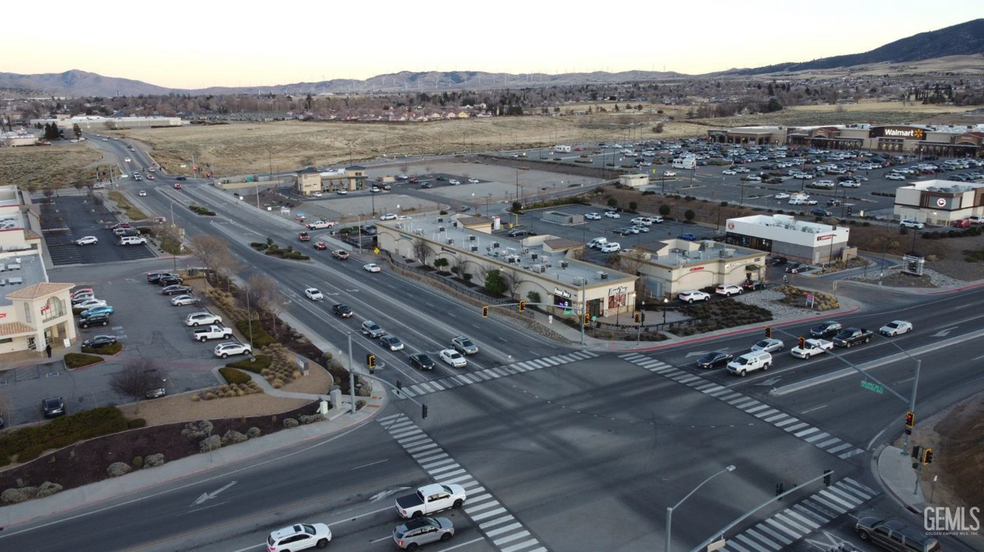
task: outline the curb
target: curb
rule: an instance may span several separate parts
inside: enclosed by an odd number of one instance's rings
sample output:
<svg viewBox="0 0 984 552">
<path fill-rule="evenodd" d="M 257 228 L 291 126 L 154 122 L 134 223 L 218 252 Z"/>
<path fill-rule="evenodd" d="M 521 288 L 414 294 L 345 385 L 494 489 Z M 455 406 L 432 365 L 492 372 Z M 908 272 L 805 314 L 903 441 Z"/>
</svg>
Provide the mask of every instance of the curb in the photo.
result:
<svg viewBox="0 0 984 552">
<path fill-rule="evenodd" d="M 873 455 L 871 461 L 874 467 L 872 471 L 882 488 L 887 490 L 892 499 L 911 513 L 922 516 L 922 512 L 913 506 L 905 502 L 891 486 L 887 485 L 881 475 L 879 464 L 879 460 L 882 454 L 888 447 L 885 445 L 880 445 Z"/>
</svg>

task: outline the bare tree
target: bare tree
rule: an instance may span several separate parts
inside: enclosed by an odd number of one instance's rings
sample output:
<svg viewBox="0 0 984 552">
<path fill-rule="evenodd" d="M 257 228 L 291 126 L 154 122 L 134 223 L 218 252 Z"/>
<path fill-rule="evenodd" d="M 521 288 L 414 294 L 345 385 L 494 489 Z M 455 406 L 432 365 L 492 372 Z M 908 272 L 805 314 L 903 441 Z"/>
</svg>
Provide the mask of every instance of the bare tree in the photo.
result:
<svg viewBox="0 0 984 552">
<path fill-rule="evenodd" d="M 132 399 L 136 404 L 136 410 L 139 411 L 139 402 L 148 397 L 148 392 L 161 388 L 165 380 L 165 376 L 155 360 L 149 359 L 135 359 L 128 362 L 123 370 L 112 375 L 109 382 L 110 388 L 118 395 Z"/>
<path fill-rule="evenodd" d="M 232 275 L 237 273 L 246 267 L 246 265 L 235 258 L 231 253 L 227 251 L 224 256 L 219 259 L 217 265 L 217 277 L 225 280 L 226 286 L 226 292 L 230 292 L 230 288 L 232 279 Z"/>
<path fill-rule="evenodd" d="M 277 317 L 282 313 L 286 303 L 284 296 L 279 290 L 275 281 L 268 276 L 261 274 L 253 274 L 247 281 L 244 289 L 244 293 L 248 298 L 251 307 L 270 314 L 275 333 L 277 330 Z"/>
<path fill-rule="evenodd" d="M 428 253 L 430 253 L 430 248 L 426 242 L 422 239 L 418 237 L 414 239 L 413 246 L 413 252 L 416 257 L 416 260 L 422 264 L 426 264 L 426 258 Z"/>
<path fill-rule="evenodd" d="M 192 253 L 202 264 L 206 271 L 206 282 L 208 282 L 208 275 L 217 271 L 222 262 L 230 260 L 229 244 L 224 238 L 214 235 L 201 234 L 190 237 L 190 246 Z"/>
<path fill-rule="evenodd" d="M 639 249 L 635 249 L 625 252 L 612 254 L 609 258 L 612 267 L 630 275 L 638 276 L 635 282 L 634 289 L 637 302 L 645 298 L 646 288 L 646 283 L 645 276 L 640 273 L 640 269 L 647 258 L 646 253 Z"/>
</svg>

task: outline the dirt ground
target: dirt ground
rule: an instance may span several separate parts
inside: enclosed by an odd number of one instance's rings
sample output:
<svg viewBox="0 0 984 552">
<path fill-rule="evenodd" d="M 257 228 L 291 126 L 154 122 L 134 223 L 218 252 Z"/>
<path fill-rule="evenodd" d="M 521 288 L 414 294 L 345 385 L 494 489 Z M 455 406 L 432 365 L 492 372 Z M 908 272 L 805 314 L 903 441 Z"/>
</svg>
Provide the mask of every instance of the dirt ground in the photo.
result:
<svg viewBox="0 0 984 552">
<path fill-rule="evenodd" d="M 95 164 L 102 160 L 102 154 L 85 143 L 64 145 L 0 148 L 0 184 L 12 184 L 29 189 L 37 189 L 45 187 L 56 188 L 69 186 L 76 182 L 94 183 L 96 172 Z"/>
<path fill-rule="evenodd" d="M 193 393 L 183 393 L 162 398 L 125 405 L 119 407 L 128 418 L 139 417 L 146 419 L 149 426 L 206 419 L 246 417 L 275 414 L 297 408 L 311 401 L 300 399 L 288 399 L 262 394 L 249 395 L 242 397 L 194 401 L 190 400 Z"/>
</svg>

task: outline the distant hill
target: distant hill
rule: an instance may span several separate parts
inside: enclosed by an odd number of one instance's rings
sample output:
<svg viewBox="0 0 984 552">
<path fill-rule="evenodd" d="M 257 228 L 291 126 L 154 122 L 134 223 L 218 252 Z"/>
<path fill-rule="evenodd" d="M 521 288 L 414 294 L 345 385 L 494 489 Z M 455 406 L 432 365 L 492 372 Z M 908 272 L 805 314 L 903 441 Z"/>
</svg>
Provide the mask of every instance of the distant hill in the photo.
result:
<svg viewBox="0 0 984 552">
<path fill-rule="evenodd" d="M 818 59 L 807 62 L 790 62 L 755 68 L 727 70 L 714 75 L 754 75 L 770 73 L 831 69 L 886 62 L 893 63 L 913 62 L 950 56 L 979 54 L 984 53 L 984 19 L 977 19 L 934 31 L 921 33 L 895 41 L 865 53 L 851 54 Z"/>
<path fill-rule="evenodd" d="M 61 73 L 53 73 L 26 75 L 11 73 L 0 73 L 0 88 L 39 90 L 55 96 L 71 96 L 75 97 L 88 96 L 131 96 L 143 94 L 168 94 L 172 89 L 153 85 L 137 80 L 109 77 L 79 70 L 71 70 Z"/>
</svg>

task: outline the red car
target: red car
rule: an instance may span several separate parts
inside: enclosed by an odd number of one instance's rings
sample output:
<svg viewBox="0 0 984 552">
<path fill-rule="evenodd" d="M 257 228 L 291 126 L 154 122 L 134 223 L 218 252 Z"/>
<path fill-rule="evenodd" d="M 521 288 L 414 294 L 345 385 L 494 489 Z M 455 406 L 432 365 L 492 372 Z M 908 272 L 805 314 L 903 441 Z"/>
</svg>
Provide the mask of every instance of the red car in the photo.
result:
<svg viewBox="0 0 984 552">
<path fill-rule="evenodd" d="M 320 242 L 320 241 L 315 244 L 315 248 L 318 250 L 327 250 L 328 248 L 326 243 L 324 242 Z"/>
<path fill-rule="evenodd" d="M 178 189 L 178 190 L 182 189 L 182 187 L 180 183 L 175 183 L 174 185 L 174 189 Z"/>
<path fill-rule="evenodd" d="M 961 228 L 967 228 L 972 226 L 972 224 L 969 220 L 963 219 L 965 220 L 960 220 L 954 221 L 954 227 Z"/>
<path fill-rule="evenodd" d="M 119 223 L 110 227 L 110 230 L 124 229 L 131 228 L 131 225 L 127 223 Z"/>
<path fill-rule="evenodd" d="M 298 236 L 299 240 L 300 241 L 305 242 L 311 240 L 310 236 L 308 232 L 300 232 Z"/>
</svg>

